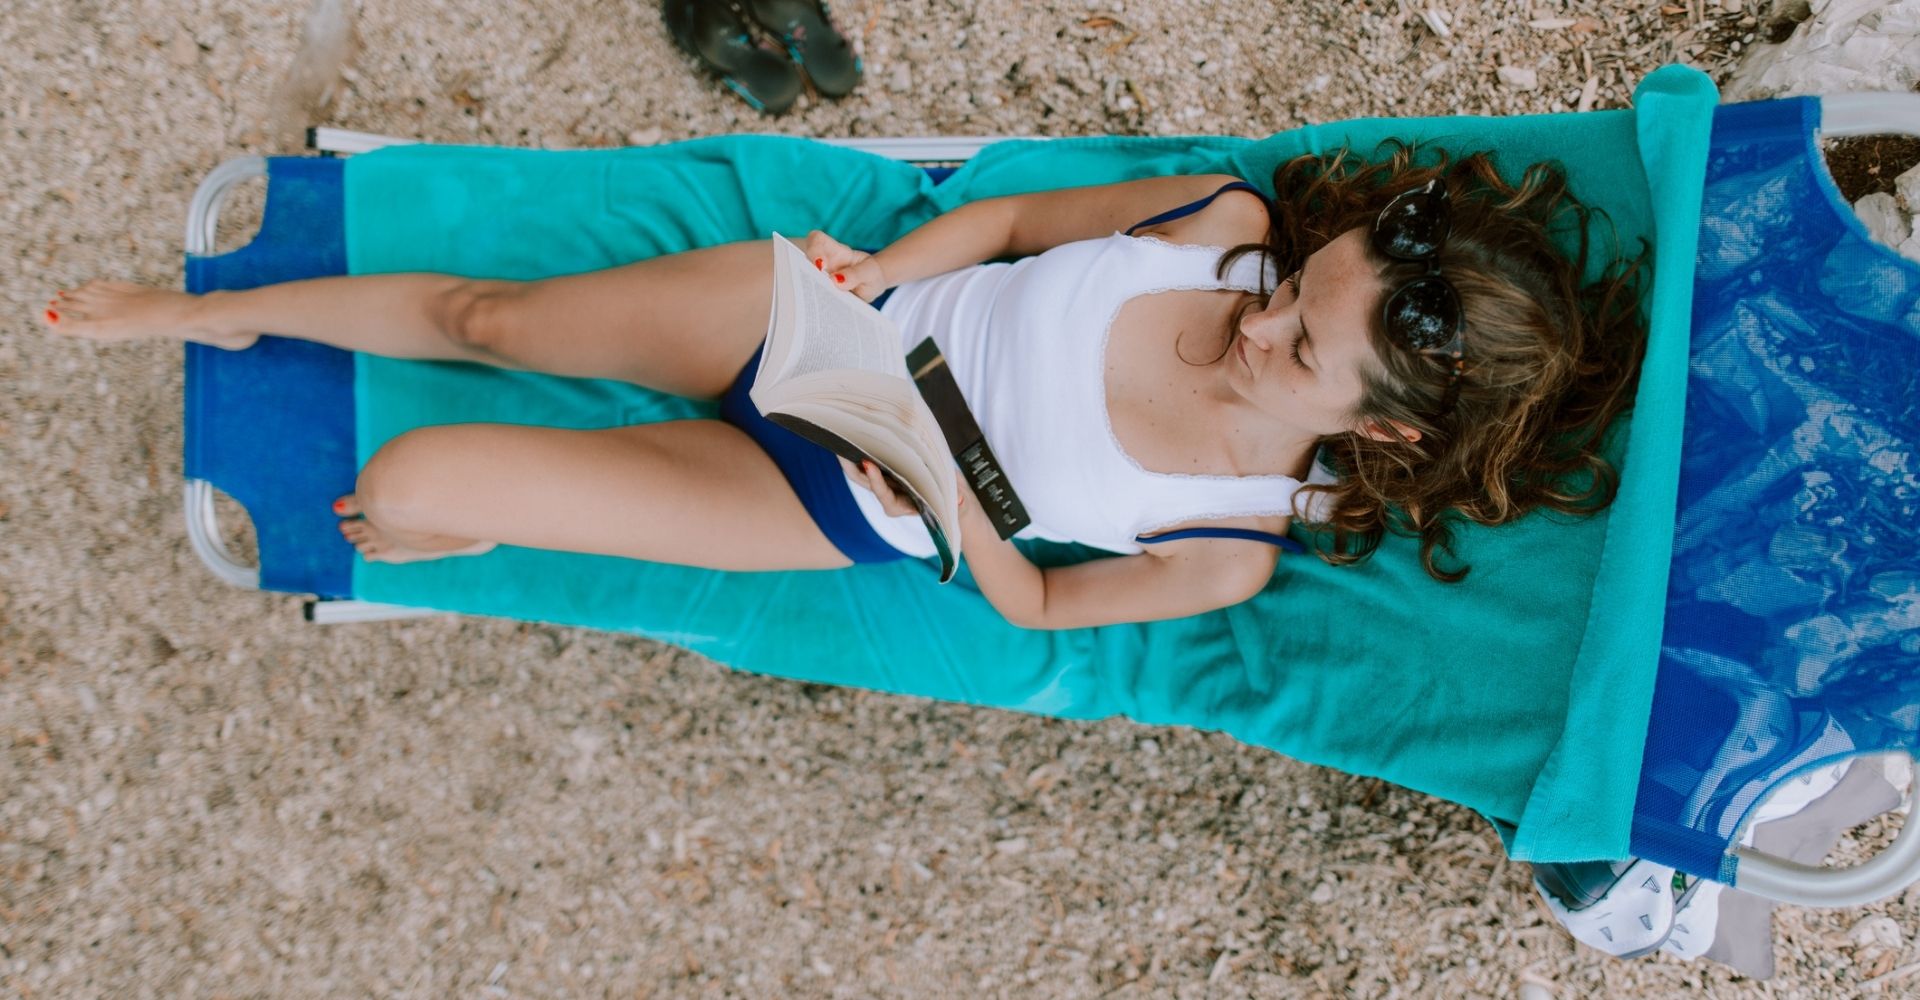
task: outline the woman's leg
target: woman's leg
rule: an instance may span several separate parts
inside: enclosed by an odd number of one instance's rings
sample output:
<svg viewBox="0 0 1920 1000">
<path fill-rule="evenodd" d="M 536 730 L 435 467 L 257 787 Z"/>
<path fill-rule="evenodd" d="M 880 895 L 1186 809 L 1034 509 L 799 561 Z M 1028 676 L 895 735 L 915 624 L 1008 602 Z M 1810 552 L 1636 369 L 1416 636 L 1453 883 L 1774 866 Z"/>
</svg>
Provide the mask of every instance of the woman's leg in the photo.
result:
<svg viewBox="0 0 1920 1000">
<path fill-rule="evenodd" d="M 443 275 L 405 274 L 323 278 L 199 296 L 117 282 L 93 282 L 51 300 L 42 319 L 54 332 L 98 341 L 162 336 L 242 349 L 265 331 L 389 357 L 469 361 L 562 375 L 619 379 L 687 396 L 713 398 L 724 392 L 764 338 L 770 307 L 772 253 L 765 240 L 688 251 L 597 272 L 530 282 L 472 280 Z"/>
<path fill-rule="evenodd" d="M 365 521 L 343 520 L 342 530 L 370 560 L 407 561 L 478 550 L 500 543 L 735 570 L 828 569 L 851 563 L 820 531 L 772 460 L 742 430 L 716 420 L 686 420 L 586 432 L 492 423 L 426 427 L 403 434 L 382 447 L 362 470 L 355 493 L 343 499 L 343 515 L 365 514 Z"/>
</svg>

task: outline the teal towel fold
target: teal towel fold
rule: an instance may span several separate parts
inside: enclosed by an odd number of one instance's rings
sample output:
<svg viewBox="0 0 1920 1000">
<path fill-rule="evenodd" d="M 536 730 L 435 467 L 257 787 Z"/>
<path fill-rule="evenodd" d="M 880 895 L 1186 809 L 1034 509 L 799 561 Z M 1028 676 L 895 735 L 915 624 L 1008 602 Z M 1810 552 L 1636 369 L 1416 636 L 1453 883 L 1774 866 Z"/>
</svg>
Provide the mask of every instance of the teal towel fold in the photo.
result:
<svg viewBox="0 0 1920 1000">
<path fill-rule="evenodd" d="M 1505 528 L 1461 530 L 1458 551 L 1476 568 L 1464 585 L 1439 586 L 1421 572 L 1412 540 L 1391 538 L 1369 563 L 1335 570 L 1310 558 L 1286 558 L 1264 593 L 1233 609 L 1171 622 L 1042 633 L 1007 626 L 965 578 L 939 587 L 928 565 L 906 562 L 823 573 L 740 574 L 504 547 L 482 558 L 404 565 L 356 564 L 354 590 L 361 599 L 642 633 L 754 672 L 1079 718 L 1115 716 L 1216 730 L 1315 763 L 1389 780 L 1473 807 L 1497 824 L 1518 859 L 1561 860 L 1624 856 L 1653 677 L 1675 498 L 1694 234 L 1714 92 L 1703 74 L 1669 66 L 1642 83 L 1634 111 L 1494 119 L 1370 120 L 1304 128 L 1262 140 L 1105 138 L 994 144 L 938 186 L 913 166 L 804 140 L 735 136 L 636 150 L 564 152 L 410 146 L 354 157 L 347 165 L 347 238 L 352 273 L 424 270 L 520 280 L 592 270 L 693 247 L 820 228 L 853 245 L 883 245 L 944 209 L 992 195 L 1176 173 L 1227 172 L 1266 185 L 1276 164 L 1302 151 L 1369 150 L 1386 137 L 1432 141 L 1459 151 L 1491 149 L 1510 173 L 1543 158 L 1565 163 L 1581 196 L 1605 208 L 1628 247 L 1644 236 L 1656 245 L 1653 335 L 1634 420 L 1615 440 L 1626 471 L 1620 501 L 1608 516 L 1577 521 L 1539 516 Z M 432 423 L 495 421 L 585 428 L 711 415 L 713 406 L 620 384 L 361 357 L 358 369 L 358 450 L 363 461 L 394 434 Z M 1075 559 L 1071 548 L 1038 546 L 1040 559 Z"/>
</svg>

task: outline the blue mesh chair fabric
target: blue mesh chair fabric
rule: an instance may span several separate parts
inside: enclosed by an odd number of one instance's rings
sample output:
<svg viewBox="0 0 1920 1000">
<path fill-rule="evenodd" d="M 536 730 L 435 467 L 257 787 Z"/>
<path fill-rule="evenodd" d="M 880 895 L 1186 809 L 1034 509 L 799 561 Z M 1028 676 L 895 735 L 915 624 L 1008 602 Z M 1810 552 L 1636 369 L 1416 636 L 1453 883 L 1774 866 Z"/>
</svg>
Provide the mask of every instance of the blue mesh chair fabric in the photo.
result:
<svg viewBox="0 0 1920 1000">
<path fill-rule="evenodd" d="M 1633 853 L 1703 877 L 1736 883 L 1736 861 L 1727 853 L 1745 818 L 1770 787 L 1796 773 L 1851 754 L 1915 746 L 1920 727 L 1920 521 L 1920 398 L 1914 391 L 1920 364 L 1920 265 L 1870 240 L 1821 165 L 1813 134 L 1821 109 L 1816 99 L 1721 107 L 1716 116 L 1702 212 L 1677 523 L 1660 660 L 1632 832 Z"/>
</svg>

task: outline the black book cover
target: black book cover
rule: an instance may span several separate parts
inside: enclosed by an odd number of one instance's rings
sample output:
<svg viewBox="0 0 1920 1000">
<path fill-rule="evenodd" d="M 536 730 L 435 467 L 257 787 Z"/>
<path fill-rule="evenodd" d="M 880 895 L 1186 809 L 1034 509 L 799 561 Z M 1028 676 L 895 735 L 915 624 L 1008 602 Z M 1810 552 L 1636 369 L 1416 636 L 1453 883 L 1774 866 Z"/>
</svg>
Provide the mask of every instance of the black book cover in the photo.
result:
<svg viewBox="0 0 1920 1000">
<path fill-rule="evenodd" d="M 932 411 L 972 492 L 1003 541 L 1032 522 L 983 435 L 938 347 L 930 337 L 919 343 L 908 355 L 907 364 L 914 381 Z"/>
</svg>

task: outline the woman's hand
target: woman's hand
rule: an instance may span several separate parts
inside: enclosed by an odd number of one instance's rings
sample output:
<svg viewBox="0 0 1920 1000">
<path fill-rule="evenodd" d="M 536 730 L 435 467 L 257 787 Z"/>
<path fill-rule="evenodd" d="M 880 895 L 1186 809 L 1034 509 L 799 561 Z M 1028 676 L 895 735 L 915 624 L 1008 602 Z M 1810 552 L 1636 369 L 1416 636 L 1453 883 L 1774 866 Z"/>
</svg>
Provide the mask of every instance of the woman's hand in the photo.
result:
<svg viewBox="0 0 1920 1000">
<path fill-rule="evenodd" d="M 830 275 L 841 287 L 853 292 L 865 301 L 871 302 L 890 286 L 879 263 L 873 256 L 850 248 L 822 232 L 815 230 L 808 234 L 802 248 L 816 266 Z"/>
<path fill-rule="evenodd" d="M 839 457 L 839 462 L 848 475 L 863 485 L 878 498 L 884 511 L 891 516 L 916 515 L 919 509 L 902 492 L 896 490 L 885 472 L 880 469 L 876 463 L 866 461 L 857 466 L 845 457 Z"/>
</svg>

